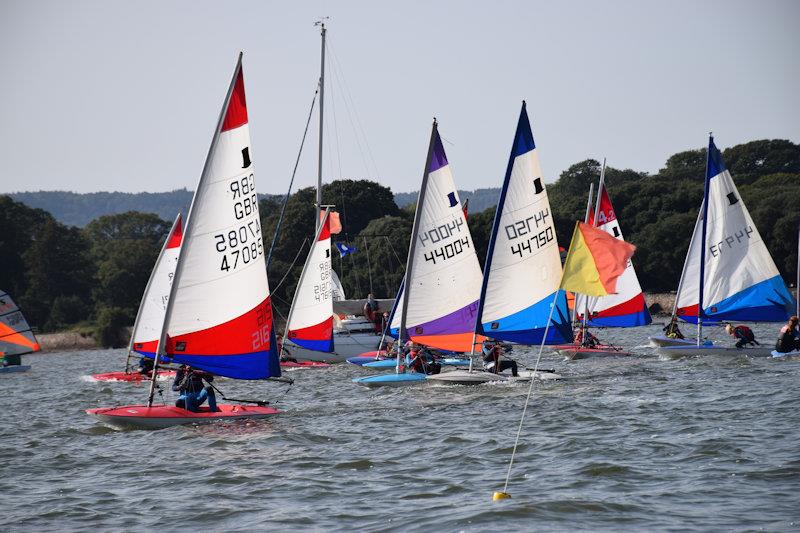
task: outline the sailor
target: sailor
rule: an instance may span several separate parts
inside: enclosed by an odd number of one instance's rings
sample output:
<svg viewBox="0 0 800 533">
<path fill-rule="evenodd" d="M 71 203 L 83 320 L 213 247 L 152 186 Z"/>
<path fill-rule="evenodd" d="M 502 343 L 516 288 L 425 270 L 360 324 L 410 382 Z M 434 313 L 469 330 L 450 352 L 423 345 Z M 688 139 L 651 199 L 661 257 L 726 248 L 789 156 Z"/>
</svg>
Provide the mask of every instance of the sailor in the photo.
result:
<svg viewBox="0 0 800 533">
<path fill-rule="evenodd" d="M 684 335 L 679 331 L 677 317 L 672 317 L 671 321 L 666 325 L 663 329 L 667 338 L 676 339 L 685 339 Z"/>
<path fill-rule="evenodd" d="M 382 315 L 379 311 L 379 304 L 375 299 L 373 293 L 369 293 L 363 309 L 365 317 L 372 323 L 376 334 L 380 334 L 381 332 Z"/>
<path fill-rule="evenodd" d="M 518 377 L 518 366 L 516 361 L 510 359 L 500 360 L 503 349 L 501 345 L 493 340 L 488 338 L 483 341 L 482 352 L 485 370 L 496 374 L 501 372 L 506 369 L 510 368 L 514 377 Z"/>
<path fill-rule="evenodd" d="M 409 354 L 410 360 L 408 365 L 408 369 L 413 372 L 428 374 L 428 375 L 441 373 L 441 365 L 437 363 L 431 354 L 427 352 L 424 347 L 415 344 Z"/>
<path fill-rule="evenodd" d="M 575 344 L 588 348 L 594 348 L 600 344 L 599 339 L 595 336 L 587 329 L 581 328 L 575 336 Z"/>
<path fill-rule="evenodd" d="M 186 409 L 193 412 L 198 412 L 200 407 L 207 399 L 211 412 L 218 412 L 215 394 L 213 388 L 210 384 L 213 380 L 213 375 L 206 372 L 194 369 L 188 365 L 182 365 L 176 373 L 175 381 L 172 386 L 172 391 L 179 391 L 181 394 L 176 402 L 176 406 Z M 204 386 L 203 380 L 209 383 L 209 386 Z"/>
<path fill-rule="evenodd" d="M 754 334 L 750 328 L 744 325 L 738 325 L 734 327 L 730 323 L 726 323 L 725 328 L 726 332 L 737 340 L 735 346 L 740 349 L 749 344 L 754 345 L 759 345 L 755 338 Z"/>
<path fill-rule="evenodd" d="M 153 360 L 145 357 L 141 357 L 138 364 L 139 369 L 139 373 L 145 376 L 150 376 L 152 371 L 154 367 L 154 363 Z"/>
<path fill-rule="evenodd" d="M 787 323 L 781 328 L 779 338 L 776 344 L 776 351 L 783 353 L 787 353 L 796 350 L 800 350 L 800 331 L 798 331 L 798 316 L 792 316 Z"/>
</svg>

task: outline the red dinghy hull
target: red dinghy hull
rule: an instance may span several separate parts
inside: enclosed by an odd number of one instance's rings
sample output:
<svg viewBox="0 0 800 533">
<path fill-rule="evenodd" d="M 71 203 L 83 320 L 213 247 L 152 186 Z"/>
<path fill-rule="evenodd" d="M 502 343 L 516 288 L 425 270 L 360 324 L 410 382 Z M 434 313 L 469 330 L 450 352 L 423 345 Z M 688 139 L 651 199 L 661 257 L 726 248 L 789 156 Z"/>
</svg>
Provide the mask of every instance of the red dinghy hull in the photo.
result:
<svg viewBox="0 0 800 533">
<path fill-rule="evenodd" d="M 321 362 L 313 361 L 291 362 L 281 362 L 280 365 L 283 368 L 320 368 L 332 366 L 330 364 Z"/>
<path fill-rule="evenodd" d="M 606 345 L 598 345 L 594 348 L 582 347 L 578 345 L 570 344 L 572 345 L 559 345 L 553 346 L 553 349 L 569 360 L 584 359 L 589 358 L 615 356 L 629 356 L 633 353 Z"/>
<path fill-rule="evenodd" d="M 177 407 L 164 405 L 148 407 L 144 405 L 135 405 L 107 408 L 87 409 L 86 413 L 97 418 L 102 422 L 112 427 L 120 429 L 160 429 L 178 425 L 206 423 L 222 420 L 253 419 L 265 418 L 280 413 L 277 409 L 265 406 L 230 404 L 218 404 L 219 412 L 211 412 L 207 406 L 201 407 L 199 412 L 193 412 Z"/>
<path fill-rule="evenodd" d="M 94 381 L 115 382 L 132 382 L 137 383 L 150 380 L 149 376 L 145 376 L 137 372 L 132 372 L 128 373 L 124 372 L 112 372 L 110 373 L 94 374 L 90 376 Z M 161 381 L 175 378 L 176 372 L 171 370 L 160 370 L 157 374 L 157 380 Z"/>
</svg>

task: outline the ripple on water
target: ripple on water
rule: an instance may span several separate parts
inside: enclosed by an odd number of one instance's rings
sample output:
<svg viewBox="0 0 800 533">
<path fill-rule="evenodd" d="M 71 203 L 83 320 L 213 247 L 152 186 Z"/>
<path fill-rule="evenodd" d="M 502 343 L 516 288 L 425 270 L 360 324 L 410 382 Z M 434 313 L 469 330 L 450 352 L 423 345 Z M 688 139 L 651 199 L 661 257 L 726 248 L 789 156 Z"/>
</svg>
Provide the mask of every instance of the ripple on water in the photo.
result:
<svg viewBox="0 0 800 533">
<path fill-rule="evenodd" d="M 4 498 L 0 529 L 57 532 L 92 529 L 114 531 L 253 530 L 464 531 L 562 530 L 607 531 L 707 531 L 756 529 L 783 531 L 795 528 L 800 477 L 796 435 L 800 420 L 800 361 L 739 358 L 690 358 L 662 362 L 647 348 L 639 358 L 566 362 L 546 353 L 541 364 L 568 377 L 559 383 L 536 384 L 509 481 L 510 500 L 491 502 L 491 493 L 502 488 L 528 385 L 519 383 L 485 387 L 429 387 L 370 391 L 352 384 L 349 379 L 368 372 L 347 364 L 313 372 L 294 372 L 295 384 L 285 397 L 283 386 L 220 379 L 219 386 L 232 394 L 279 398 L 285 413 L 267 420 L 182 427 L 152 432 L 110 430 L 82 413 L 88 407 L 144 402 L 147 390 L 132 384 L 84 382 L 80 375 L 113 370 L 124 360 L 123 350 L 45 354 L 26 357 L 32 372 L 4 380 L 5 422 L 0 428 L 0 493 L 15 496 Z M 660 326 L 601 332 L 617 345 L 636 345 Z M 533 365 L 535 351 L 515 348 L 515 357 L 524 365 Z M 175 400 L 164 386 L 165 401 Z"/>
</svg>

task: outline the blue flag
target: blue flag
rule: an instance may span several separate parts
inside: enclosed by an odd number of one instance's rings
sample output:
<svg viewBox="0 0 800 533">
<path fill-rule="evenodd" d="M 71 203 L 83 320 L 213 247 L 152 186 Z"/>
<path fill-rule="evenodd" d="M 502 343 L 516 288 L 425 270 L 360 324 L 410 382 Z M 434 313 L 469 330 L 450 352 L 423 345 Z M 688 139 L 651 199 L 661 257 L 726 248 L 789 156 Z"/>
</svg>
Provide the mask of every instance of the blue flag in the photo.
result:
<svg viewBox="0 0 800 533">
<path fill-rule="evenodd" d="M 359 250 L 354 246 L 350 246 L 342 242 L 336 242 L 335 244 L 342 258 L 347 255 L 357 252 Z"/>
</svg>

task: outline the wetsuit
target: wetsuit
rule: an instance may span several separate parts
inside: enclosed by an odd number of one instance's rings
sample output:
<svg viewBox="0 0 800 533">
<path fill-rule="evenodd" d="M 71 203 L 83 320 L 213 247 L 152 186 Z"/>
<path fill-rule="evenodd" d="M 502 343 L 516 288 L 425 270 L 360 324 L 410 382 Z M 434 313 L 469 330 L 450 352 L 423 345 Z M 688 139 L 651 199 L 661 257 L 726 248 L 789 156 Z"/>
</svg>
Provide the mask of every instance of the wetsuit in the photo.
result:
<svg viewBox="0 0 800 533">
<path fill-rule="evenodd" d="M 192 369 L 185 369 L 182 367 L 177 371 L 172 390 L 181 392 L 181 394 L 176 402 L 176 406 L 181 407 L 193 412 L 198 412 L 201 405 L 207 400 L 211 411 L 218 411 L 214 389 L 210 386 L 206 387 L 203 382 L 203 379 L 209 383 L 213 382 L 213 375 L 209 373 Z"/>
<path fill-rule="evenodd" d="M 483 351 L 484 368 L 489 371 L 497 374 L 506 369 L 511 369 L 513 377 L 518 377 L 518 366 L 516 361 L 508 359 L 499 362 L 501 349 L 500 346 L 496 346 L 492 347 L 484 346 Z"/>
<path fill-rule="evenodd" d="M 776 344 L 776 349 L 778 352 L 785 353 L 800 349 L 800 332 L 795 328 L 791 330 L 788 324 L 782 327 L 780 331 L 780 336 Z"/>
</svg>

